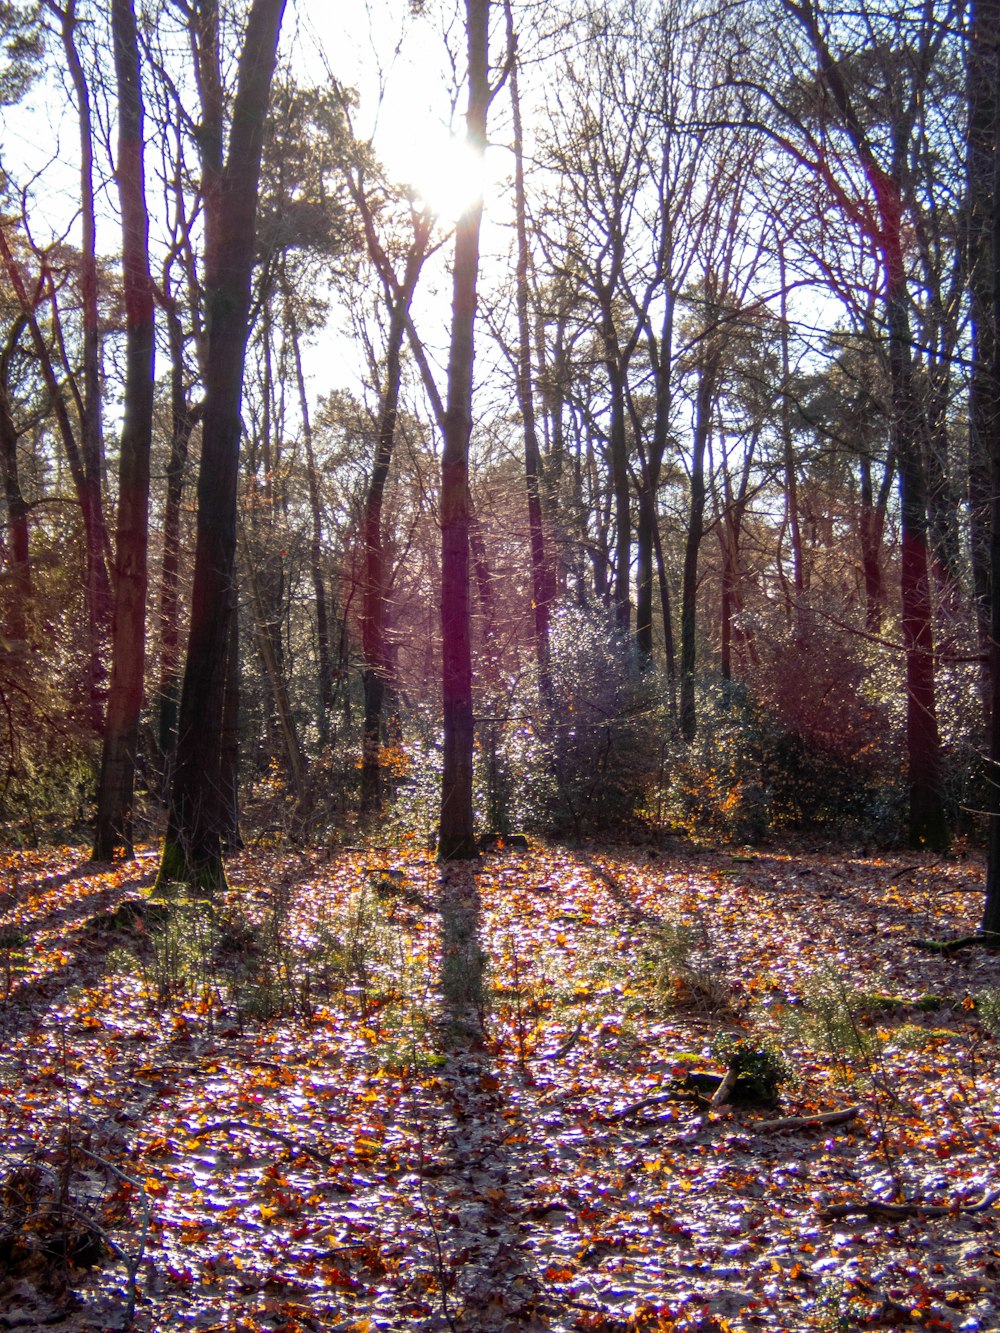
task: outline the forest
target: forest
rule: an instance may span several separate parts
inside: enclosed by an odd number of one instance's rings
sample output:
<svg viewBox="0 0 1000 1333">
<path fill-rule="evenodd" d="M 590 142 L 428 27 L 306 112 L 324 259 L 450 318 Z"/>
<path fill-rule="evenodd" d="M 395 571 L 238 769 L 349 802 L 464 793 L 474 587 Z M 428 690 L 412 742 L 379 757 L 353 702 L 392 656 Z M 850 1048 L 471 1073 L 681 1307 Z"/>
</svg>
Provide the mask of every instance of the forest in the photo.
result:
<svg viewBox="0 0 1000 1333">
<path fill-rule="evenodd" d="M 316 1329 L 725 1333 L 1000 1328 L 1000 804 L 1000 0 L 413 0 L 328 6 L 315 0 L 0 0 L 0 1328 L 292 1333 Z"/>
</svg>

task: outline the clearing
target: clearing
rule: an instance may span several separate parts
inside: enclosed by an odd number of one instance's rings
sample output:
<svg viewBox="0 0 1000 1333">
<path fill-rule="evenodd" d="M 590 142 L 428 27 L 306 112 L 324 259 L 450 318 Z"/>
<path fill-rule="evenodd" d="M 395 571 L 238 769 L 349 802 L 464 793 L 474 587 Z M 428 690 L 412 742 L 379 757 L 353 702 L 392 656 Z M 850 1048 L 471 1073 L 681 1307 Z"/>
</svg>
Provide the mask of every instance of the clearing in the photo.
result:
<svg viewBox="0 0 1000 1333">
<path fill-rule="evenodd" d="M 688 846 L 497 849 L 476 865 L 440 869 L 415 842 L 386 850 L 251 850 L 232 861 L 227 902 L 151 901 L 154 854 L 131 864 L 92 865 L 80 848 L 6 853 L 0 910 L 0 1328 L 185 1330 L 681 1330 L 1000 1329 L 998 1053 L 1000 958 L 979 946 L 936 955 L 911 942 L 970 934 L 982 908 L 981 861 L 764 850 L 700 851 Z M 737 1063 L 763 1103 L 710 1104 L 721 1075 Z M 794 1123 L 843 1110 L 840 1122 Z"/>
</svg>

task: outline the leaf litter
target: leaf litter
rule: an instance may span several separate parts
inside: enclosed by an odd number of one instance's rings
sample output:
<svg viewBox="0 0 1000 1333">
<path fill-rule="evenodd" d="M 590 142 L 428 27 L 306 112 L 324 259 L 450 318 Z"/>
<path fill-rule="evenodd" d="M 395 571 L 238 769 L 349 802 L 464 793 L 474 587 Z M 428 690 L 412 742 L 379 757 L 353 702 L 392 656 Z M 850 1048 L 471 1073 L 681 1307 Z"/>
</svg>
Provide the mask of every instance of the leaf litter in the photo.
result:
<svg viewBox="0 0 1000 1333">
<path fill-rule="evenodd" d="M 150 861 L 92 866 L 78 848 L 8 854 L 0 920 L 0 1328 L 255 1330 L 679 1330 L 994 1329 L 1000 1326 L 1000 1239 L 997 1227 L 999 961 L 986 949 L 928 955 L 911 941 L 970 934 L 982 900 L 979 862 L 809 853 L 534 845 L 442 870 L 411 842 L 389 852 L 248 852 L 233 862 L 225 902 L 152 901 Z M 711 1102 L 738 1048 L 744 1069 L 771 1071 L 769 1098 Z"/>
</svg>

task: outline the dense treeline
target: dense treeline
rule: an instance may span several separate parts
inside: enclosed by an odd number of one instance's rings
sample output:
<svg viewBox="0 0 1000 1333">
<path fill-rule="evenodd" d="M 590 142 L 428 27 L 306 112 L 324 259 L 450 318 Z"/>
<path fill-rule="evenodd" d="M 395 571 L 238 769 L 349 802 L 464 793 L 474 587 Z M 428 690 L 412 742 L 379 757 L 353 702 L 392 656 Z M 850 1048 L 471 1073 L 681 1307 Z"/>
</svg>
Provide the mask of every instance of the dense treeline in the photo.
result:
<svg viewBox="0 0 1000 1333">
<path fill-rule="evenodd" d="M 839 6 L 806 0 L 574 2 L 563 11 L 482 0 L 418 7 L 399 21 L 414 32 L 438 30 L 471 156 L 504 151 L 507 182 L 448 221 L 413 183 L 395 181 L 359 129 L 358 71 L 335 66 L 320 83 L 279 1 L 0 4 L 0 94 L 11 118 L 68 97 L 76 136 L 36 172 L 7 150 L 0 175 L 0 456 L 5 500 L 0 655 L 4 825 L 19 838 L 97 814 L 96 851 L 107 857 L 169 813 L 164 875 L 212 882 L 242 831 L 308 835 L 378 815 L 437 830 L 442 856 L 467 855 L 482 831 L 654 826 L 753 839 L 778 829 L 827 826 L 942 848 L 991 810 L 992 562 L 997 562 L 997 5 Z"/>
</svg>

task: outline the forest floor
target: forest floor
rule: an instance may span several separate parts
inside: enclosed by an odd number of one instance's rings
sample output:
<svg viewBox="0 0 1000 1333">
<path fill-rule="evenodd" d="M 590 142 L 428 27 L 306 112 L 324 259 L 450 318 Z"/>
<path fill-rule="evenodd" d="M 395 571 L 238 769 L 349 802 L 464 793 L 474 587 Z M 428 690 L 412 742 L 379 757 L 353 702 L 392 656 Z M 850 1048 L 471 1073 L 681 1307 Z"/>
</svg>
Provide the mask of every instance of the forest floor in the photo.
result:
<svg viewBox="0 0 1000 1333">
<path fill-rule="evenodd" d="M 1000 1329 L 1000 1234 L 998 1220 L 1000 957 L 976 946 L 940 956 L 911 941 L 970 934 L 982 908 L 981 861 L 777 850 L 705 851 L 680 842 L 663 846 L 506 849 L 444 872 L 414 843 L 387 850 L 249 850 L 229 864 L 231 891 L 223 903 L 152 900 L 154 853 L 132 864 L 92 865 L 81 848 L 5 854 L 0 901 L 0 1328 L 87 1330 L 677 1330 Z M 708 1104 L 735 1048 L 761 1074 L 788 1072 L 778 1104 Z M 785 1124 L 782 1120 L 845 1110 L 841 1123 Z"/>
</svg>

